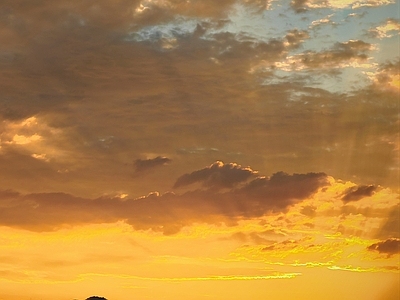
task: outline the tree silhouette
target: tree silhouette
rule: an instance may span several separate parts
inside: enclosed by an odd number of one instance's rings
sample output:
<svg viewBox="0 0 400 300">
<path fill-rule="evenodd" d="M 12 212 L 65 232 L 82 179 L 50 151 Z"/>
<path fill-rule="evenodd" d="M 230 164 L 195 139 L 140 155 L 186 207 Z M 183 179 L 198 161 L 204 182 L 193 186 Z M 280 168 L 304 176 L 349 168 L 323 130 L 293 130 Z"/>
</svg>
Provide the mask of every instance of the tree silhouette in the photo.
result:
<svg viewBox="0 0 400 300">
<path fill-rule="evenodd" d="M 86 299 L 87 300 L 108 300 L 106 298 L 98 296 L 92 296 Z"/>
</svg>

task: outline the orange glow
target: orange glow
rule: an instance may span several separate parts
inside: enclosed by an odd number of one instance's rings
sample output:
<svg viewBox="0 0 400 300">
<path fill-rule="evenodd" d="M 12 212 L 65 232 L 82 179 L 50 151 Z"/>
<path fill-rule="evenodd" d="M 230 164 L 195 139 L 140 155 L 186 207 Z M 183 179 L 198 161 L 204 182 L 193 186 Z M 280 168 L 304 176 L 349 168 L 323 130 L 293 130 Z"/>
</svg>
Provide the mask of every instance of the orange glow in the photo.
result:
<svg viewBox="0 0 400 300">
<path fill-rule="evenodd" d="M 0 300 L 84 300 L 96 295 L 106 300 L 265 300 L 398 300 L 400 296 L 400 185 L 400 145 L 399 126 L 400 58 L 398 49 L 400 1 L 394 0 L 117 0 L 62 0 L 50 1 L 2 0 L 0 7 Z"/>
</svg>

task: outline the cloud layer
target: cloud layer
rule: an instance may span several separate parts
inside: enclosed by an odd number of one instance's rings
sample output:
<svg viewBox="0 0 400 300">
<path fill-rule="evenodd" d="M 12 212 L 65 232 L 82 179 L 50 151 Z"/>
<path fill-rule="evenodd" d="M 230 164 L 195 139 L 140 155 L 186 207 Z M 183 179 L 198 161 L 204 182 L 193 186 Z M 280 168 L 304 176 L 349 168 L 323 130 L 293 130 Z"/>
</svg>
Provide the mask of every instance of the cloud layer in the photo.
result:
<svg viewBox="0 0 400 300">
<path fill-rule="evenodd" d="M 5 189 L 19 189 L 21 174 L 40 174 L 27 182 L 23 192 L 63 192 L 94 198 L 104 193 L 98 187 L 107 186 L 107 193 L 125 192 L 136 197 L 153 189 L 148 182 L 137 176 L 131 183 L 132 174 L 151 166 L 162 166 L 161 160 L 148 161 L 142 160 L 166 157 L 174 161 L 173 166 L 146 174 L 155 180 L 163 178 L 163 191 L 174 184 L 174 179 L 213 160 L 240 161 L 265 173 L 283 169 L 293 173 L 307 173 L 314 170 L 327 170 L 337 178 L 360 178 L 360 182 L 394 186 L 394 174 L 399 163 L 396 159 L 398 78 L 396 53 L 382 54 L 393 42 L 398 22 L 390 16 L 375 23 L 363 22 L 366 8 L 356 17 L 341 16 L 337 9 L 338 2 L 292 1 L 292 8 L 306 7 L 304 14 L 295 14 L 288 1 L 279 5 L 273 1 L 113 1 L 58 2 L 42 0 L 36 7 L 17 1 L 5 1 L 0 13 L 0 63 L 1 115 L 0 151 L 1 179 Z M 320 9 L 317 4 L 326 8 L 326 18 L 313 13 Z M 312 26 L 326 19 L 336 26 Z M 385 38 L 370 34 L 373 30 L 388 34 Z M 228 180 L 215 186 L 236 184 Z M 356 2 L 348 1 L 342 4 L 349 7 Z M 354 31 L 342 30 L 347 27 L 360 28 Z M 174 173 L 165 180 L 167 170 Z M 135 162 L 132 171 L 132 158 L 141 158 Z M 197 183 L 207 185 L 208 179 Z"/>
<path fill-rule="evenodd" d="M 274 174 L 270 178 L 260 177 L 253 180 L 236 189 L 231 186 L 237 182 L 238 174 L 241 181 L 254 174 L 250 168 L 242 169 L 237 164 L 224 164 L 216 161 L 211 167 L 202 170 L 209 170 L 209 174 L 201 170 L 193 172 L 196 174 L 205 174 L 211 189 L 207 190 L 194 190 L 182 194 L 166 193 L 162 195 L 155 193 L 136 199 L 122 199 L 118 197 L 103 197 L 92 200 L 61 193 L 20 194 L 12 191 L 2 191 L 1 196 L 1 202 L 0 217 L 2 225 L 19 227 L 31 230 L 53 230 L 65 225 L 74 225 L 96 223 L 106 223 L 124 220 L 135 228 L 143 230 L 151 229 L 169 234 L 177 232 L 184 226 L 188 226 L 194 223 L 227 224 L 235 224 L 238 220 L 260 217 L 267 214 L 285 211 L 292 205 L 309 197 L 321 187 L 327 184 L 326 175 L 322 173 L 294 174 L 290 175 L 282 172 Z M 219 187 L 233 188 L 227 192 L 218 192 Z M 223 174 L 222 177 L 214 174 Z M 240 172 L 244 172 L 244 178 Z"/>
</svg>

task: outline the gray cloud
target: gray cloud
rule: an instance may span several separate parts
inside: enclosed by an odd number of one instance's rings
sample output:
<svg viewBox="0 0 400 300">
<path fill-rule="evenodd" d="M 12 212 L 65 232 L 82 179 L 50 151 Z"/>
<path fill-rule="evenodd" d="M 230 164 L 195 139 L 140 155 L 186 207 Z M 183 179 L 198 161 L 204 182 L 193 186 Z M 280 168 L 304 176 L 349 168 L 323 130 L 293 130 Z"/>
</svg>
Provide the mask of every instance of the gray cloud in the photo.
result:
<svg viewBox="0 0 400 300">
<path fill-rule="evenodd" d="M 269 195 L 280 201 L 270 203 L 272 209 L 280 210 L 284 209 L 292 204 L 296 203 L 298 198 L 305 198 L 315 191 L 321 186 L 325 185 L 326 174 L 322 173 L 318 173 L 296 174 L 290 175 L 284 172 L 278 172 L 268 178 L 264 177 L 258 177 L 239 190 L 238 193 L 242 194 L 244 197 L 249 196 L 257 199 L 262 198 L 266 195 Z"/>
<path fill-rule="evenodd" d="M 369 51 L 372 49 L 372 45 L 363 41 L 359 40 L 352 41 L 335 43 L 335 45 L 330 49 L 319 52 L 310 51 L 300 54 L 294 57 L 300 60 L 302 64 L 308 68 L 322 68 L 328 66 L 336 66 L 341 63 L 349 61 L 353 59 L 364 61 L 368 58 L 367 53 Z"/>
<path fill-rule="evenodd" d="M 158 156 L 157 157 L 150 159 L 138 159 L 134 162 L 135 170 L 135 171 L 140 173 L 159 166 L 165 165 L 171 162 L 172 160 L 166 157 Z"/>
<path fill-rule="evenodd" d="M 297 174 L 276 173 L 269 179 L 256 179 L 238 189 L 232 189 L 223 193 L 212 190 L 195 190 L 180 194 L 166 193 L 162 195 L 155 193 L 136 199 L 123 199 L 116 197 L 103 197 L 95 199 L 82 198 L 63 193 L 52 193 L 22 194 L 11 191 L 1 191 L 0 196 L 0 221 L 2 225 L 22 228 L 35 231 L 44 231 L 55 230 L 60 227 L 94 223 L 106 223 L 124 220 L 134 228 L 138 230 L 145 230 L 150 229 L 168 234 L 177 233 L 182 227 L 195 223 L 226 224 L 230 226 L 236 224 L 237 220 L 256 218 L 265 215 L 285 211 L 292 205 L 299 202 L 315 193 L 319 188 L 327 184 L 325 174 L 321 173 Z"/>
<path fill-rule="evenodd" d="M 362 177 L 364 182 L 397 185 L 393 172 L 396 166 L 393 142 L 384 142 L 383 135 L 397 133 L 397 94 L 379 90 L 377 85 L 349 94 L 334 94 L 318 88 L 306 87 L 304 81 L 291 74 L 282 78 L 284 84 L 276 84 L 277 75 L 272 71 L 248 72 L 261 63 L 270 66 L 283 59 L 307 39 L 307 33 L 298 29 L 276 32 L 261 40 L 242 32 L 226 32 L 232 1 L 173 1 L 155 1 L 141 14 L 134 14 L 140 1 L 36 1 L 34 6 L 19 0 L 6 0 L 0 9 L 0 68 L 0 118 L 13 124 L 34 116 L 58 134 L 42 133 L 43 152 L 37 152 L 28 145 L 5 144 L 6 138 L 1 137 L 0 180 L 6 188 L 20 189 L 21 175 L 26 177 L 23 193 L 61 191 L 90 198 L 101 195 L 100 186 L 111 194 L 121 190 L 135 197 L 154 189 L 151 182 L 137 177 L 132 183 L 132 157 L 140 157 L 145 153 L 162 153 L 167 157 L 178 156 L 172 168 L 159 168 L 157 173 L 148 176 L 167 178 L 158 183 L 162 191 L 168 189 L 179 175 L 189 172 L 191 163 L 197 168 L 216 160 L 241 161 L 247 165 L 256 165 L 264 174 L 283 169 L 292 172 L 308 172 L 312 170 L 327 170 L 336 178 Z M 324 53 L 338 52 L 329 67 L 349 60 L 345 58 L 370 53 L 359 44 L 353 42 L 303 55 L 312 61 L 306 69 L 324 72 Z M 139 41 L 130 38 L 149 29 L 160 32 L 169 26 L 180 26 L 184 34 L 172 31 L 171 36 L 154 35 L 151 39 Z M 260 9 L 265 1 L 241 1 L 247 7 Z M 195 158 L 175 149 L 183 149 L 200 154 Z M 63 154 L 63 159 L 50 156 L 53 150 Z M 200 149 L 225 149 L 224 152 L 191 150 Z M 33 158 L 47 153 L 48 161 Z M 185 22 L 192 22 L 194 27 L 186 31 Z M 311 81 L 316 73 L 306 72 Z M 8 137 L 22 132 L 10 132 Z M 168 171 L 174 175 L 162 177 Z"/>
<path fill-rule="evenodd" d="M 225 188 L 231 188 L 239 183 L 243 182 L 254 176 L 257 172 L 248 167 L 244 168 L 239 165 L 234 163 L 229 163 L 225 164 L 222 162 L 218 161 L 207 167 L 193 172 L 189 174 L 185 174 L 179 177 L 174 184 L 174 188 L 185 186 L 198 182 L 200 182 L 206 187 L 218 189 Z"/>
<path fill-rule="evenodd" d="M 280 249 L 293 249 L 299 246 L 300 242 L 296 240 L 285 240 L 281 242 L 277 242 L 263 248 L 261 249 L 264 251 L 268 251 Z"/>
<path fill-rule="evenodd" d="M 345 202 L 356 201 L 361 199 L 365 197 L 372 196 L 376 190 L 377 188 L 376 186 L 372 185 L 363 185 L 361 186 L 355 186 L 348 188 L 344 193 L 344 197 L 343 195 L 342 200 Z"/>
<path fill-rule="evenodd" d="M 314 206 L 306 206 L 302 207 L 302 208 L 300 212 L 301 213 L 304 215 L 309 217 L 312 218 L 316 216 L 316 207 Z"/>
<path fill-rule="evenodd" d="M 381 65 L 380 64 L 379 70 L 376 76 L 376 84 L 379 86 L 384 86 L 389 83 L 392 82 L 394 76 L 398 75 L 398 71 L 400 68 L 400 59 L 395 60 L 397 61 L 388 62 Z"/>
<path fill-rule="evenodd" d="M 396 254 L 400 253 L 400 239 L 395 238 L 391 238 L 377 243 L 375 243 L 367 247 L 368 250 L 373 251 L 377 251 L 382 254 L 387 254 L 389 257 L 395 254 Z"/>
<path fill-rule="evenodd" d="M 307 31 L 295 29 L 288 31 L 287 35 L 285 37 L 288 42 L 290 46 L 289 48 L 291 49 L 295 49 L 299 47 L 304 41 L 310 37 Z"/>
<path fill-rule="evenodd" d="M 308 0 L 292 0 L 290 4 L 293 9 L 298 13 L 306 12 L 308 10 L 308 6 L 306 4 L 310 1 Z"/>
</svg>

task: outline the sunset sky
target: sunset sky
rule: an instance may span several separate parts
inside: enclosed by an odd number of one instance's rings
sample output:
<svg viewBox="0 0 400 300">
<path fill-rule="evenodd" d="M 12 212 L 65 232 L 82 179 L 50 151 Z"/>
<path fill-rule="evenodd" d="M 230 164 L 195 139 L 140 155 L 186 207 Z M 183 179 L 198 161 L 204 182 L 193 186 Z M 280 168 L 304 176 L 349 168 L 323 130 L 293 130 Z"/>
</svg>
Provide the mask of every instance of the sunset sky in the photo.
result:
<svg viewBox="0 0 400 300">
<path fill-rule="evenodd" d="M 400 211 L 399 200 L 400 144 L 399 131 L 400 105 L 399 0 L 0 0 L 0 300 L 83 300 L 94 294 L 113 300 L 226 300 L 262 299 L 285 300 L 397 300 L 400 295 Z"/>
</svg>

